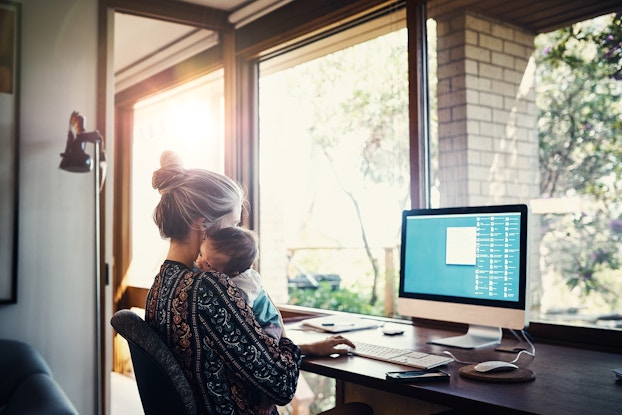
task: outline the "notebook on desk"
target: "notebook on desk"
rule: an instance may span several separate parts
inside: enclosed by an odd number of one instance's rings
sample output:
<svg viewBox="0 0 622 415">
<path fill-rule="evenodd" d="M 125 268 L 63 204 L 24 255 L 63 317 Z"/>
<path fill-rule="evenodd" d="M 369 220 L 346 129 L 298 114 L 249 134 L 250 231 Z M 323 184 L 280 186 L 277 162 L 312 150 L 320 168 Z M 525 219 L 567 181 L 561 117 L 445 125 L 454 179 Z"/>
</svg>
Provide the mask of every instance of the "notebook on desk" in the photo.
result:
<svg viewBox="0 0 622 415">
<path fill-rule="evenodd" d="M 369 319 L 367 319 L 354 316 L 343 316 L 328 316 L 313 318 L 305 320 L 301 323 L 302 327 L 332 333 L 339 333 L 365 329 L 376 328 L 380 326 L 379 322 Z"/>
</svg>

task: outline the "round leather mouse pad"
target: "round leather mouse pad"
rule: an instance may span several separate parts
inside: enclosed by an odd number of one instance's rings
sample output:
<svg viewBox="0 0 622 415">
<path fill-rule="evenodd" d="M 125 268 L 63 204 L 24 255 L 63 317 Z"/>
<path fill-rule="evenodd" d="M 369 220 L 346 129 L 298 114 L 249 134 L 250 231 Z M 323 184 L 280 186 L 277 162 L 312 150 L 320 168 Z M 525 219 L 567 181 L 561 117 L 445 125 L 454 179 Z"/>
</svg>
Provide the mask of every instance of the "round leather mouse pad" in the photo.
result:
<svg viewBox="0 0 622 415">
<path fill-rule="evenodd" d="M 523 368 L 519 368 L 511 371 L 486 373 L 479 372 L 474 369 L 475 365 L 462 366 L 459 370 L 459 375 L 468 378 L 483 381 L 497 383 L 514 383 L 530 381 L 535 379 L 535 375 L 531 370 Z"/>
</svg>

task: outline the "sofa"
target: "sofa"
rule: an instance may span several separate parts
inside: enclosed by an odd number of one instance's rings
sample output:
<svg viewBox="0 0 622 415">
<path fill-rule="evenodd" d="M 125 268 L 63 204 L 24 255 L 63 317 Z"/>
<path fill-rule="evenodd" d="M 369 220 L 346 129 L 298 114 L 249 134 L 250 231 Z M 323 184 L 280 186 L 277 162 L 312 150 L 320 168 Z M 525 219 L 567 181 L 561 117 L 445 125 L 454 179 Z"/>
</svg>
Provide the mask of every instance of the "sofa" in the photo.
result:
<svg viewBox="0 0 622 415">
<path fill-rule="evenodd" d="M 50 368 L 37 350 L 29 344 L 14 340 L 0 339 L 0 415 L 77 415 L 78 412 L 53 377 Z"/>
</svg>

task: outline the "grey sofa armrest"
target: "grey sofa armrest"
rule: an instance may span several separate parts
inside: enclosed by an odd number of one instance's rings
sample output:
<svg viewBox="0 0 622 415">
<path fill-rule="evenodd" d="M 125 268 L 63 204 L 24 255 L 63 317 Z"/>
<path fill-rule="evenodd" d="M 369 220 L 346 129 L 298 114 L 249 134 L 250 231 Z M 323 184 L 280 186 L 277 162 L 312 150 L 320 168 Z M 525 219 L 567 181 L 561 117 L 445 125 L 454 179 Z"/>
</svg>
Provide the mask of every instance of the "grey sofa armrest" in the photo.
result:
<svg viewBox="0 0 622 415">
<path fill-rule="evenodd" d="M 52 376 L 51 370 L 43 358 L 34 347 L 28 344 L 13 340 L 0 339 L 0 400 L 0 415 L 15 415 L 19 414 L 42 415 L 78 415 L 77 411 L 64 392 L 56 382 Z"/>
<path fill-rule="evenodd" d="M 73 406 L 64 392 L 51 376 L 42 373 L 38 373 L 30 376 L 23 381 L 19 385 L 12 395 L 4 408 L 0 413 L 2 415 L 21 415 L 25 414 L 34 415 L 78 415 L 77 411 Z"/>
</svg>

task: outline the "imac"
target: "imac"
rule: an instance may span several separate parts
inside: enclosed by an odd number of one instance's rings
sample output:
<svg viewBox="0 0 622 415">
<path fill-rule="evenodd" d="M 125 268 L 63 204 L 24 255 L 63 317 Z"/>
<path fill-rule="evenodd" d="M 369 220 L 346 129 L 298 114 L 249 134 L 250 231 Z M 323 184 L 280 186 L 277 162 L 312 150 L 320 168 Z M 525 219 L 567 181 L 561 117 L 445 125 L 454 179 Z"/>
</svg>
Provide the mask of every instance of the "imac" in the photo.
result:
<svg viewBox="0 0 622 415">
<path fill-rule="evenodd" d="M 528 210 L 526 204 L 509 205 L 405 210 L 402 217 L 398 312 L 404 316 L 468 324 L 468 332 L 461 336 L 436 339 L 430 343 L 463 348 L 479 348 L 500 343 L 503 328 L 521 330 L 528 326 L 527 229 Z"/>
</svg>

